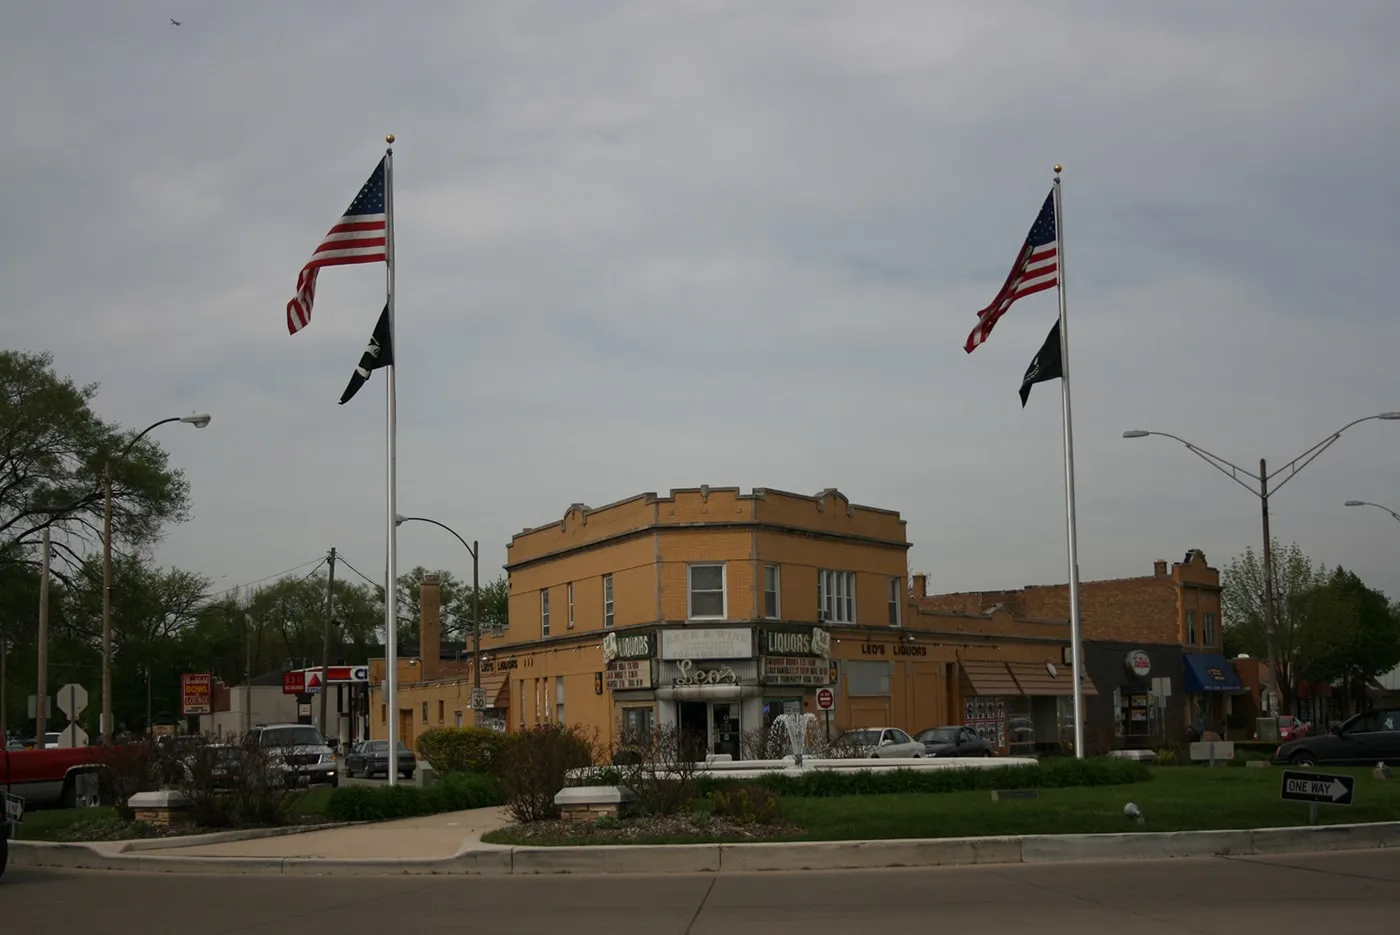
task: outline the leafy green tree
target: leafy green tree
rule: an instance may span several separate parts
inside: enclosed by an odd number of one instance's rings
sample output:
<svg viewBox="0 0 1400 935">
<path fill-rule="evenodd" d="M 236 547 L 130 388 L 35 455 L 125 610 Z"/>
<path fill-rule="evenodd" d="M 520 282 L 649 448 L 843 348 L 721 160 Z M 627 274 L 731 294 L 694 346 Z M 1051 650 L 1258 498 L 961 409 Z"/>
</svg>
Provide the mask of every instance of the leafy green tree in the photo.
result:
<svg viewBox="0 0 1400 935">
<path fill-rule="evenodd" d="M 1327 581 L 1327 568 L 1313 562 L 1295 542 L 1285 546 L 1275 539 L 1273 545 L 1277 661 L 1279 670 L 1276 674 L 1285 710 L 1292 710 L 1297 682 L 1311 679 L 1309 643 L 1316 638 L 1312 628 L 1317 618 L 1316 590 Z M 1251 547 L 1221 570 L 1222 625 L 1225 644 L 1237 652 L 1244 651 L 1262 660 L 1268 659 L 1265 620 L 1265 591 L 1262 559 Z"/>
<path fill-rule="evenodd" d="M 104 504 L 102 479 L 106 462 L 124 452 L 135 434 L 99 417 L 91 406 L 97 394 L 97 384 L 80 385 L 54 371 L 52 354 L 0 350 L 0 563 L 38 565 L 37 547 L 44 529 L 49 527 L 56 560 L 55 575 L 61 578 L 83 563 L 83 554 L 101 540 Z M 182 473 L 169 467 L 166 452 L 147 437 L 134 445 L 113 467 L 113 538 L 137 548 L 155 541 L 165 524 L 186 519 L 190 492 Z"/>
<path fill-rule="evenodd" d="M 1344 682 L 1349 686 L 1363 689 L 1367 681 L 1387 672 L 1400 663 L 1400 618 L 1384 593 L 1369 587 L 1354 573 L 1338 567 L 1313 594 L 1313 629 L 1308 647 L 1310 678 L 1332 682 Z"/>
</svg>

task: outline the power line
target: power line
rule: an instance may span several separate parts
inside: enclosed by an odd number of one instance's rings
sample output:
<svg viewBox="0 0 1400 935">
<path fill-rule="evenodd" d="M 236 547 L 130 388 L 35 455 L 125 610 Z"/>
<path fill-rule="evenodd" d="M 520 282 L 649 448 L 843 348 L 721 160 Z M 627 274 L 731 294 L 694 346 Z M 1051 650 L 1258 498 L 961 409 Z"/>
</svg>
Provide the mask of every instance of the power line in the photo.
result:
<svg viewBox="0 0 1400 935">
<path fill-rule="evenodd" d="M 295 566 L 245 583 L 234 585 L 217 592 L 207 595 L 205 599 L 212 600 L 218 598 L 225 594 L 270 580 L 286 576 L 314 564 L 318 566 L 326 561 L 326 557 L 323 555 Z"/>
<path fill-rule="evenodd" d="M 353 572 L 369 584 L 377 588 L 381 588 L 384 586 L 382 582 L 376 582 L 361 572 L 352 564 L 345 559 L 343 553 L 337 552 L 337 559 Z"/>
</svg>

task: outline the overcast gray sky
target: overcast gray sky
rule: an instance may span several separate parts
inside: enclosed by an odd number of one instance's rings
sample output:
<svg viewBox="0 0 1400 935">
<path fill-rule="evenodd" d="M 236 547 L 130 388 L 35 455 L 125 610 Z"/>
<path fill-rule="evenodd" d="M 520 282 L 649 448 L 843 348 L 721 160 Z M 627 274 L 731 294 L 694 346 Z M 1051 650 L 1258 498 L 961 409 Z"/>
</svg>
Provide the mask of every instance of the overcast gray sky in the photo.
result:
<svg viewBox="0 0 1400 935">
<path fill-rule="evenodd" d="M 1351 419 L 1399 406 L 1395 285 L 1400 5 L 1385 0 L 1182 2 L 563 2 L 52 2 L 9 5 L 0 34 L 0 167 L 8 197 L 0 223 L 4 346 L 53 350 L 61 371 L 102 384 L 99 411 L 133 426 L 199 409 L 215 415 L 208 430 L 157 430 L 193 485 L 194 520 L 172 531 L 156 557 L 212 576 L 222 588 L 307 562 L 333 545 L 372 578 L 383 572 L 383 373 L 346 407 L 335 405 L 383 304 L 383 266 L 329 269 L 321 275 L 311 327 L 289 337 L 283 315 L 300 267 L 396 135 L 400 510 L 434 517 L 483 542 L 483 569 L 494 575 L 513 532 L 559 519 L 568 505 L 703 484 L 813 491 L 836 485 L 856 502 L 900 510 L 933 589 L 964 590 L 1066 580 L 1059 384 L 1038 385 L 1022 411 L 1016 388 L 1057 313 L 1053 291 L 1020 301 L 974 355 L 961 350 L 978 310 L 992 299 L 1062 162 L 1083 577 L 1132 576 L 1199 546 L 1217 566 L 1260 539 L 1258 502 L 1171 441 L 1120 439 L 1128 427 L 1172 432 L 1249 467 L 1264 455 L 1279 465 Z M 1400 506 L 1400 423 L 1372 422 L 1353 429 L 1274 501 L 1274 532 L 1400 596 L 1400 524 L 1379 511 L 1342 508 L 1348 497 Z M 412 525 L 400 531 L 400 562 L 470 572 L 466 555 L 444 532 Z"/>
</svg>

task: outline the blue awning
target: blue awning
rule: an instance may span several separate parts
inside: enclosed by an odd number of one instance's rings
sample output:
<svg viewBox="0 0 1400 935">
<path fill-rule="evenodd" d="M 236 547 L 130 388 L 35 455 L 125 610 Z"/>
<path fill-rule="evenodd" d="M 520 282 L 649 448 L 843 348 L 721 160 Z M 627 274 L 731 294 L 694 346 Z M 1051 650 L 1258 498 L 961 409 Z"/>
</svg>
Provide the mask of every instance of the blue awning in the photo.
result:
<svg viewBox="0 0 1400 935">
<path fill-rule="evenodd" d="M 1213 692 L 1242 692 L 1244 687 L 1232 665 L 1223 655 L 1213 654 L 1192 654 L 1188 653 L 1183 655 L 1184 663 L 1184 691 L 1189 694 Z"/>
</svg>

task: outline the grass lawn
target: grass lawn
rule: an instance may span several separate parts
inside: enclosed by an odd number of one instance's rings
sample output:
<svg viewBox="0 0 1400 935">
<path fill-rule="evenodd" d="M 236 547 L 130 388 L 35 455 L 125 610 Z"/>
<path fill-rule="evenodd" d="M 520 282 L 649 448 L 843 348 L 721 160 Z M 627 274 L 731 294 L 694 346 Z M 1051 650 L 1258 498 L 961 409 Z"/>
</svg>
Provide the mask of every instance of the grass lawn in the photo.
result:
<svg viewBox="0 0 1400 935">
<path fill-rule="evenodd" d="M 837 840 L 915 838 L 1000 835 L 1239 829 L 1307 824 L 1308 806 L 1280 801 L 1280 768 L 1158 767 L 1150 782 L 1089 788 L 1042 789 L 1038 799 L 994 802 L 989 791 L 946 793 L 845 796 L 822 798 L 784 798 L 781 819 L 804 830 L 775 840 Z M 1319 823 L 1334 823 L 1400 820 L 1400 779 L 1375 780 L 1368 769 L 1327 769 L 1357 776 L 1354 806 L 1321 806 Z M 569 844 L 599 842 L 580 839 L 522 840 L 506 829 L 484 836 L 489 843 Z M 625 843 L 695 843 L 716 841 L 697 830 L 695 837 L 658 839 L 634 838 Z M 1126 803 L 1135 802 L 1146 817 L 1146 826 L 1139 826 L 1122 815 Z"/>
<path fill-rule="evenodd" d="M 123 838 L 148 837 L 132 824 L 125 827 L 132 833 L 123 834 L 119 829 L 123 826 L 114 807 L 95 808 L 39 809 L 26 812 L 23 822 L 16 832 L 13 828 L 11 840 L 30 841 L 80 840 L 84 838 L 83 829 L 92 828 L 94 838 L 108 840 L 115 834 Z M 292 814 L 300 820 L 324 816 L 333 791 L 330 787 L 318 787 L 309 791 L 295 806 Z"/>
</svg>

